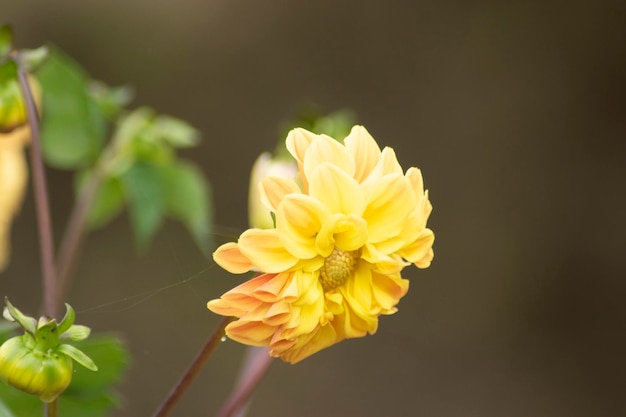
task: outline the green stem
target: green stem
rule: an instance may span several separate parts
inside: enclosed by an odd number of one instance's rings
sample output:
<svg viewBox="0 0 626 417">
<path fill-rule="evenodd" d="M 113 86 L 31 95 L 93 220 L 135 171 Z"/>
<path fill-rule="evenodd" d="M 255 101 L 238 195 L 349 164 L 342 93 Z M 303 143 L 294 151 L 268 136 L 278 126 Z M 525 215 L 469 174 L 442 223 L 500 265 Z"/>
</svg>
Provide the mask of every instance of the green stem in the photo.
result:
<svg viewBox="0 0 626 417">
<path fill-rule="evenodd" d="M 18 68 L 18 76 L 25 102 L 31 133 L 31 165 L 37 217 L 38 223 L 43 285 L 43 313 L 53 318 L 56 314 L 57 283 L 54 259 L 54 250 L 52 226 L 44 165 L 42 156 L 38 120 L 38 114 L 27 77 L 22 68 L 18 56 L 16 60 Z"/>
<path fill-rule="evenodd" d="M 45 413 L 45 417 L 58 417 L 58 411 L 59 407 L 58 402 L 58 398 L 56 398 L 53 402 L 49 403 L 44 403 Z"/>
<path fill-rule="evenodd" d="M 225 327 L 236 318 L 233 317 L 225 317 L 220 323 L 193 360 L 183 375 L 169 393 L 164 401 L 154 413 L 151 417 L 163 417 L 167 416 L 176 403 L 177 403 L 197 376 L 225 335 Z"/>
<path fill-rule="evenodd" d="M 224 404 L 217 415 L 219 417 L 231 417 L 237 415 L 236 413 L 244 408 L 248 403 L 250 397 L 271 365 L 273 359 L 265 348 L 249 348 L 248 353 L 248 357 L 245 362 L 244 368 L 236 386 L 229 397 Z"/>
<path fill-rule="evenodd" d="M 83 239 L 85 235 L 85 227 L 87 214 L 98 190 L 101 180 L 100 176 L 95 172 L 90 175 L 85 185 L 81 190 L 76 202 L 73 207 L 63 236 L 58 254 L 58 278 L 59 288 L 55 304 L 57 309 L 61 307 L 67 295 L 80 250 Z"/>
</svg>

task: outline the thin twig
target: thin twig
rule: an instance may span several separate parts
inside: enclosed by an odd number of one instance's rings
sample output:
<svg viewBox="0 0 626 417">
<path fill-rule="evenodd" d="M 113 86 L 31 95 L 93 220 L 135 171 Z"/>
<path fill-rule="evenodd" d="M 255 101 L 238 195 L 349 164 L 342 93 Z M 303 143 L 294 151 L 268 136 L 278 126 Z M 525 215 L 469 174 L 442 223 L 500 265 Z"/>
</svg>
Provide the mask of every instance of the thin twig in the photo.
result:
<svg viewBox="0 0 626 417">
<path fill-rule="evenodd" d="M 39 117 L 27 78 L 21 66 L 19 56 L 15 60 L 18 68 L 18 76 L 25 102 L 31 133 L 31 159 L 34 193 L 38 223 L 42 273 L 43 281 L 43 313 L 53 318 L 56 314 L 57 283 L 54 259 L 54 244 L 45 172 L 42 155 L 38 121 Z"/>
<path fill-rule="evenodd" d="M 273 358 L 268 354 L 267 349 L 255 349 L 251 351 L 251 358 L 246 362 L 244 371 L 232 393 L 226 401 L 217 415 L 219 417 L 232 417 L 247 404 L 251 395 L 269 368 L 270 364 L 273 362 Z"/>
<path fill-rule="evenodd" d="M 151 417 L 165 417 L 179 400 L 186 391 L 206 363 L 213 352 L 220 343 L 225 334 L 225 327 L 236 318 L 233 317 L 225 317 L 219 324 L 213 334 L 209 337 L 204 345 L 180 379 L 172 389 L 164 401 Z"/>
<path fill-rule="evenodd" d="M 94 172 L 88 179 L 86 184 L 81 190 L 71 212 L 60 246 L 58 254 L 58 289 L 57 298 L 55 304 L 57 309 L 61 307 L 67 294 L 79 254 L 80 254 L 81 244 L 85 235 L 85 223 L 88 212 L 98 190 L 101 180 L 100 176 Z"/>
</svg>

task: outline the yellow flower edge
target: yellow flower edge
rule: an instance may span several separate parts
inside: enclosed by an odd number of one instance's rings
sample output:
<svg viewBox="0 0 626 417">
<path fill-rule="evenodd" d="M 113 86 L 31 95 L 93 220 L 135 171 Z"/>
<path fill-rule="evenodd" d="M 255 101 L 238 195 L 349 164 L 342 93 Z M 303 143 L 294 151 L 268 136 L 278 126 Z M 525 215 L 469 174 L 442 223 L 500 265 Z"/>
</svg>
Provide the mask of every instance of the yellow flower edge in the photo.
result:
<svg viewBox="0 0 626 417">
<path fill-rule="evenodd" d="M 209 301 L 208 308 L 215 313 L 239 318 L 226 327 L 226 336 L 244 344 L 269 347 L 271 355 L 295 363 L 344 339 L 362 337 L 377 331 L 379 315 L 395 314 L 398 301 L 408 292 L 409 282 L 401 276 L 401 271 L 411 263 L 421 269 L 428 267 L 433 259 L 434 233 L 425 226 L 432 209 L 419 169 L 411 167 L 404 173 L 392 148 L 381 148 L 363 126 L 354 126 L 343 144 L 325 135 L 318 135 L 301 128 L 291 130 L 286 141 L 287 148 L 298 164 L 298 179 L 268 176 L 260 182 L 261 201 L 276 216 L 276 227 L 272 229 L 248 229 L 237 240 L 220 246 L 212 255 L 216 263 L 231 273 L 244 273 L 251 270 L 260 271 L 259 275 L 227 292 L 218 299 Z"/>
</svg>

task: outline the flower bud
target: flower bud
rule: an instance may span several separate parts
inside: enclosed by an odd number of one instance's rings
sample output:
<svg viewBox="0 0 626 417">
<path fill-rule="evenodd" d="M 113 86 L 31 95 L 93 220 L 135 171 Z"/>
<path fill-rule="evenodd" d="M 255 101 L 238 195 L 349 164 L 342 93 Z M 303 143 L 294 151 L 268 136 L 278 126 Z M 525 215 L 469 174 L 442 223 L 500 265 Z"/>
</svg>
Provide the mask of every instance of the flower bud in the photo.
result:
<svg viewBox="0 0 626 417">
<path fill-rule="evenodd" d="M 84 340 L 90 332 L 87 327 L 73 324 L 75 316 L 74 311 L 70 306 L 66 304 L 67 312 L 62 321 L 57 324 L 56 320 L 44 317 L 38 321 L 23 314 L 6 300 L 7 307 L 3 314 L 6 319 L 17 322 L 25 331 L 23 335 L 14 337 L 4 342 L 0 347 L 0 380 L 4 380 L 10 385 L 25 392 L 39 396 L 43 402 L 52 402 L 67 388 L 72 379 L 73 365 L 72 359 L 89 369 L 95 371 L 97 367 L 90 358 L 78 349 L 68 344 L 60 342 L 61 338 L 68 338 L 72 340 Z"/>
<path fill-rule="evenodd" d="M 48 352 L 42 352 L 29 345 L 27 335 L 13 337 L 6 341 L 0 348 L 0 378 L 12 386 L 25 392 L 39 396 L 43 402 L 52 402 L 59 394 L 65 390 L 71 381 L 73 366 L 71 358 L 51 348 Z"/>
<path fill-rule="evenodd" d="M 260 155 L 255 162 L 252 168 L 249 189 L 248 214 L 250 227 L 264 229 L 269 229 L 274 227 L 273 221 L 270 210 L 261 203 L 260 192 L 260 183 L 262 179 L 268 176 L 274 176 L 295 178 L 298 171 L 297 165 L 293 160 L 289 160 L 273 157 L 268 151 Z"/>
</svg>

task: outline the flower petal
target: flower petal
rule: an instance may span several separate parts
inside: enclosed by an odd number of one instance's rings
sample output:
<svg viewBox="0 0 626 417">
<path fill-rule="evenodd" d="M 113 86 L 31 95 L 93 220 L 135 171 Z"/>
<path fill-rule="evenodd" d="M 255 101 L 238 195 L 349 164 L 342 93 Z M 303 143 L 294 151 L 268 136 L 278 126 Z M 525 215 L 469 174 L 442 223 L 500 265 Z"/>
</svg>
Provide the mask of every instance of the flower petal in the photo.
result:
<svg viewBox="0 0 626 417">
<path fill-rule="evenodd" d="M 367 178 L 377 164 L 381 155 L 381 151 L 375 140 L 363 126 L 354 126 L 349 134 L 344 140 L 345 147 L 352 156 L 355 162 L 355 170 L 354 177 L 359 183 Z"/>
<path fill-rule="evenodd" d="M 364 208 L 364 196 L 360 186 L 352 177 L 335 165 L 328 163 L 321 163 L 317 168 L 309 179 L 309 195 L 317 199 L 332 213 L 354 214 L 361 215 Z"/>
<path fill-rule="evenodd" d="M 303 163 L 303 170 L 307 181 L 310 181 L 314 173 L 322 164 L 329 163 L 344 171 L 348 176 L 353 177 L 355 169 L 355 164 L 353 158 L 340 143 L 333 139 L 325 135 L 321 135 L 312 142 L 306 151 L 305 157 Z"/>
<path fill-rule="evenodd" d="M 247 229 L 240 237 L 238 241 L 239 248 L 242 254 L 250 260 L 259 270 L 270 273 L 277 273 L 285 271 L 294 266 L 299 260 L 285 249 L 275 229 L 266 230 L 256 229 Z"/>
<path fill-rule="evenodd" d="M 319 201 L 306 195 L 300 194 L 291 194 L 286 196 L 278 207 L 276 218 L 276 230 L 285 247 L 295 256 L 300 259 L 309 259 L 314 258 L 317 254 L 315 243 L 315 239 L 325 220 L 329 215 L 328 210 Z"/>
<path fill-rule="evenodd" d="M 229 242 L 220 246 L 213 254 L 214 261 L 223 268 L 232 273 L 239 274 L 247 272 L 254 266 L 252 262 L 246 256 L 242 254 L 237 243 L 233 242 Z"/>
<path fill-rule="evenodd" d="M 286 195 L 294 193 L 300 193 L 300 189 L 292 179 L 281 177 L 266 177 L 259 184 L 261 202 L 271 211 L 276 212 L 279 204 Z"/>
<path fill-rule="evenodd" d="M 405 222 L 415 207 L 416 199 L 409 182 L 402 174 L 388 174 L 374 182 L 368 182 L 366 185 L 366 208 L 363 214 L 363 218 L 368 222 L 369 242 L 373 243 L 380 242 L 391 238 L 400 233 L 404 226 Z"/>
</svg>

